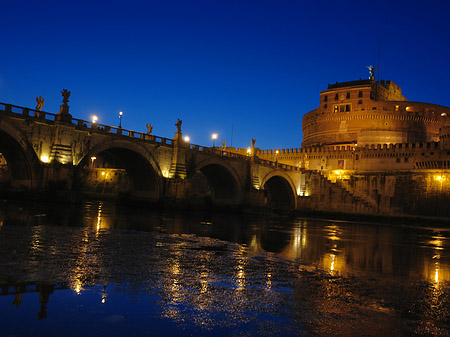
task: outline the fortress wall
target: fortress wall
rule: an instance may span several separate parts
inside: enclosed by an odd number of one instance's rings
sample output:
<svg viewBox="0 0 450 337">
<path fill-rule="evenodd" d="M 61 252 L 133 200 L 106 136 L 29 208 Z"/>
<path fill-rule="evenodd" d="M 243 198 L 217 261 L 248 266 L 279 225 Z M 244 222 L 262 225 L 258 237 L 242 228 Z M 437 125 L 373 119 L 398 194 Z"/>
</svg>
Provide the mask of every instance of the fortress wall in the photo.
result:
<svg viewBox="0 0 450 337">
<path fill-rule="evenodd" d="M 359 170 L 363 171 L 378 170 L 382 171 L 397 170 L 410 170 L 424 168 L 433 168 L 441 164 L 417 164 L 415 163 L 436 162 L 444 162 L 450 159 L 450 154 L 446 151 L 440 150 L 440 144 L 437 142 L 426 142 L 424 143 L 374 144 L 362 146 L 332 146 L 301 148 L 294 149 L 262 150 L 257 150 L 256 155 L 260 158 L 266 160 L 277 161 L 284 164 L 315 170 Z"/>
</svg>

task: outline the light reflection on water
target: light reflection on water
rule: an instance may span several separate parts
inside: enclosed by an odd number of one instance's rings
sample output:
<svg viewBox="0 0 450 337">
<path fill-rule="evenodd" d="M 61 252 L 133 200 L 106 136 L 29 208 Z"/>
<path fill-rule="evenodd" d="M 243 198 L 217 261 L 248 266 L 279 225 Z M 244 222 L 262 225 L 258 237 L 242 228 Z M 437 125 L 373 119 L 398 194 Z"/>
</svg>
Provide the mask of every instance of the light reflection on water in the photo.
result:
<svg viewBox="0 0 450 337">
<path fill-rule="evenodd" d="M 72 301 L 65 293 L 70 289 L 81 306 L 77 314 L 86 326 L 98 324 L 81 308 L 90 306 L 91 312 L 99 312 L 103 323 L 141 326 L 134 317 L 141 317 L 142 305 L 152 318 L 152 324 L 164 326 L 164 331 L 179 334 L 241 334 L 244 330 L 250 335 L 260 334 L 289 335 L 330 335 L 329 323 L 342 335 L 357 335 L 358 329 L 373 331 L 372 335 L 384 335 L 382 328 L 376 326 L 376 319 L 394 320 L 412 311 L 409 306 L 420 308 L 420 313 L 410 313 L 414 322 L 405 334 L 448 330 L 448 300 L 450 231 L 442 228 L 378 225 L 312 219 L 223 214 L 161 212 L 136 208 L 117 207 L 107 202 L 87 202 L 79 206 L 30 205 L 5 203 L 0 210 L 0 285 L 4 296 L 0 298 L 0 308 L 8 313 L 8 322 L 20 321 L 26 313 L 14 315 L 5 306 L 25 307 L 23 298 L 38 294 L 38 319 L 61 315 L 65 319 L 74 312 L 64 309 L 65 314 L 52 312 L 57 305 L 52 298 L 61 298 L 61 308 Z M 360 328 L 348 322 L 359 318 Z M 125 331 L 113 329 L 110 334 L 119 335 Z M 127 303 L 119 310 L 117 301 Z M 115 312 L 103 313 L 105 306 Z M 402 297 L 391 303 L 396 296 Z M 157 335 L 168 335 L 153 331 Z"/>
</svg>

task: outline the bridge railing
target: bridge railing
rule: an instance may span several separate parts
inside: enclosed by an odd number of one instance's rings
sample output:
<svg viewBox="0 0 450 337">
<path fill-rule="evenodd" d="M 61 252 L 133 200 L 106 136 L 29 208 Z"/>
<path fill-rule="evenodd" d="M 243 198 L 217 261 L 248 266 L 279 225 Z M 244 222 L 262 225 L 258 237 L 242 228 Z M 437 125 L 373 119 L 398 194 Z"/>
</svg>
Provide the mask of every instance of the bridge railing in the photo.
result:
<svg viewBox="0 0 450 337">
<path fill-rule="evenodd" d="M 294 166 L 280 163 L 267 160 L 261 159 L 258 158 L 258 163 L 261 165 L 274 168 L 282 169 L 288 171 L 303 171 L 303 169 L 299 167 Z"/>
<path fill-rule="evenodd" d="M 72 118 L 70 122 L 75 125 L 78 129 L 84 130 L 83 129 L 98 133 L 110 134 L 137 139 L 169 146 L 173 146 L 173 140 L 166 138 L 135 131 L 93 122 L 75 118 Z M 57 119 L 57 114 L 37 110 L 0 102 L 0 111 L 12 116 L 19 115 L 29 119 L 35 119 L 48 121 L 54 123 Z M 186 147 L 192 150 L 199 151 L 223 157 L 233 158 L 243 160 L 250 160 L 251 156 L 239 154 L 240 153 L 225 151 L 218 147 L 208 147 L 189 143 L 185 143 Z M 258 164 L 265 166 L 291 171 L 301 171 L 301 168 L 293 166 L 256 158 Z"/>
<path fill-rule="evenodd" d="M 166 138 L 135 131 L 93 122 L 75 118 L 72 118 L 70 122 L 75 125 L 79 129 L 83 129 L 98 133 L 114 134 L 131 138 L 144 140 L 161 144 L 162 145 L 172 145 L 173 140 Z M 49 121 L 54 123 L 57 119 L 57 114 L 37 110 L 0 102 L 0 111 L 12 116 L 17 115 L 28 118 Z"/>
<path fill-rule="evenodd" d="M 192 144 L 188 143 L 186 146 L 190 149 L 193 150 L 217 155 L 218 156 L 231 158 L 235 158 L 243 160 L 248 160 L 251 158 L 248 156 L 242 155 L 237 153 L 225 151 L 220 148 L 201 146 L 200 145 Z"/>
<path fill-rule="evenodd" d="M 56 114 L 51 113 L 43 111 L 39 111 L 34 109 L 27 108 L 14 105 L 0 102 L 0 111 L 2 111 L 8 114 L 13 115 L 21 115 L 25 117 L 29 117 L 46 120 L 53 121 L 55 121 L 56 117 Z"/>
</svg>

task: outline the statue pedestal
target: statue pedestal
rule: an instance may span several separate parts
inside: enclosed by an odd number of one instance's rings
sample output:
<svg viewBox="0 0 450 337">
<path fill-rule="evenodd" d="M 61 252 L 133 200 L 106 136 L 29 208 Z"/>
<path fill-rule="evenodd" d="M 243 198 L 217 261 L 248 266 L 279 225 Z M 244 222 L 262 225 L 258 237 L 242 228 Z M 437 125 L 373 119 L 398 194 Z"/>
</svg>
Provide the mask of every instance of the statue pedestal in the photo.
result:
<svg viewBox="0 0 450 337">
<path fill-rule="evenodd" d="M 66 104 L 62 104 L 60 107 L 60 111 L 57 115 L 56 113 L 56 120 L 57 122 L 72 123 L 72 116 L 73 115 L 69 114 L 69 106 Z"/>
<path fill-rule="evenodd" d="M 183 142 L 182 137 L 182 133 L 179 131 L 177 131 L 173 140 L 173 148 L 171 168 L 170 167 L 169 176 L 171 178 L 179 178 L 184 179 L 187 175 L 185 161 L 186 163 L 186 149 Z"/>
</svg>

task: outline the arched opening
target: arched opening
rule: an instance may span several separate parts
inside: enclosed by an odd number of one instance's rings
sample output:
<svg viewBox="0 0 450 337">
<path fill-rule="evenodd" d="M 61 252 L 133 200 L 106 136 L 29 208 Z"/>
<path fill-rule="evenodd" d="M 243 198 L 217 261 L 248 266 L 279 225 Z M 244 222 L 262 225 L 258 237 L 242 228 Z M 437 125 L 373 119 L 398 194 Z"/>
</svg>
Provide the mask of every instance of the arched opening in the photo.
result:
<svg viewBox="0 0 450 337">
<path fill-rule="evenodd" d="M 263 187 L 266 194 L 266 205 L 271 208 L 279 210 L 291 210 L 295 208 L 295 196 L 290 184 L 286 179 L 280 176 L 274 176 L 267 180 Z"/>
<path fill-rule="evenodd" d="M 221 165 L 217 164 L 210 164 L 204 166 L 197 171 L 191 179 L 191 189 L 192 193 L 191 200 L 194 202 L 199 201 L 205 204 L 212 203 L 216 205 L 231 205 L 235 206 L 240 204 L 240 195 L 237 181 L 228 169 Z"/>
<path fill-rule="evenodd" d="M 2 130 L 0 130 L 0 184 L 2 190 L 13 189 L 30 189 L 33 185 L 33 172 L 29 157 L 23 147 L 10 135 Z"/>
<path fill-rule="evenodd" d="M 120 147 L 112 147 L 86 155 L 77 167 L 74 188 L 79 190 L 87 194 L 92 194 L 96 196 L 123 197 L 128 197 L 145 199 L 149 201 L 154 201 L 160 198 L 160 186 L 159 177 L 152 165 L 139 153 L 129 149 Z"/>
</svg>

